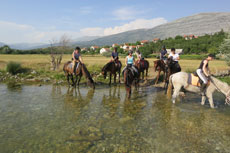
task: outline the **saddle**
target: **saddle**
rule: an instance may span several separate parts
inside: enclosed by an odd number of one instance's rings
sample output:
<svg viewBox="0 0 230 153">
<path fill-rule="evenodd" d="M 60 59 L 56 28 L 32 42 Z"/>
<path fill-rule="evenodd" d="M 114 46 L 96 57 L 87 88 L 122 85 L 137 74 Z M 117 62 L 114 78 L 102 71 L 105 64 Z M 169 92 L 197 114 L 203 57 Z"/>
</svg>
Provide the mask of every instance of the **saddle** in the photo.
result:
<svg viewBox="0 0 230 153">
<path fill-rule="evenodd" d="M 190 73 L 188 77 L 188 84 L 199 87 L 201 87 L 201 86 L 203 82 L 199 77 L 195 71 L 194 73 Z M 207 85 L 211 84 L 210 83 L 210 80 L 209 79 Z"/>
<path fill-rule="evenodd" d="M 190 84 L 194 86 L 200 87 L 201 85 L 202 80 L 197 76 L 192 73 L 190 73 L 188 79 L 188 84 Z"/>
</svg>

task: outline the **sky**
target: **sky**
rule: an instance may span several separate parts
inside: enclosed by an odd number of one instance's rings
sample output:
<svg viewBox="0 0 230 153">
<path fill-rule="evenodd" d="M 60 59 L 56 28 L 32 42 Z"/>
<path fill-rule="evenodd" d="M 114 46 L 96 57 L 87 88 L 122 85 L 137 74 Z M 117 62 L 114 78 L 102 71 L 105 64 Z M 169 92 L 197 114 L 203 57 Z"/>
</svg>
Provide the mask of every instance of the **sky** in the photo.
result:
<svg viewBox="0 0 230 153">
<path fill-rule="evenodd" d="M 18 43 L 48 43 L 52 40 L 58 40 L 61 36 L 66 35 L 72 40 L 85 36 L 104 36 L 141 28 L 152 28 L 158 25 L 166 23 L 182 17 L 190 16 L 196 14 L 206 12 L 230 12 L 230 0 L 0 0 L 0 42 L 9 44 Z"/>
</svg>

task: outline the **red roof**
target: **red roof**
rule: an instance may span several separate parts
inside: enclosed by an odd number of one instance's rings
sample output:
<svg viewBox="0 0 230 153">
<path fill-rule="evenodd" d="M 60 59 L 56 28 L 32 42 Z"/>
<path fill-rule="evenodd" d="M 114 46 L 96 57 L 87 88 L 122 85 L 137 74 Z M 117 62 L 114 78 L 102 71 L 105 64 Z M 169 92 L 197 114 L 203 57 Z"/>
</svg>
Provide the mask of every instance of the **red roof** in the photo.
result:
<svg viewBox="0 0 230 153">
<path fill-rule="evenodd" d="M 146 40 L 142 40 L 141 43 L 148 43 L 150 41 Z"/>
</svg>

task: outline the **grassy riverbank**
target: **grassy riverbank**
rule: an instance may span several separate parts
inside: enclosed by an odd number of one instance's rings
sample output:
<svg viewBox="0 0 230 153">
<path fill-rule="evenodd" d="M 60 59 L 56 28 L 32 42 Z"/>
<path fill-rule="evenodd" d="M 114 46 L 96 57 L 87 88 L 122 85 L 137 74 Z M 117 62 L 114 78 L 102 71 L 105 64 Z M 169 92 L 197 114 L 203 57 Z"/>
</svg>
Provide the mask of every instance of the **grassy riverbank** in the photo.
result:
<svg viewBox="0 0 230 153">
<path fill-rule="evenodd" d="M 64 74 L 62 70 L 63 64 L 71 59 L 71 55 L 63 55 L 62 63 L 59 70 L 55 71 L 50 71 L 50 62 L 49 64 L 50 56 L 48 55 L 0 55 L 0 81 L 13 81 L 11 80 L 19 81 L 34 81 L 41 82 L 39 81 L 46 82 L 64 82 L 65 78 Z M 108 82 L 108 80 L 104 80 L 100 73 L 101 69 L 110 59 L 110 58 L 98 55 L 92 56 L 83 56 L 84 63 L 85 63 L 88 69 L 92 75 L 94 80 L 100 82 Z M 11 75 L 6 72 L 6 65 L 11 61 L 20 63 L 22 67 L 28 69 L 29 71 L 25 73 L 20 73 L 14 76 Z M 192 72 L 200 65 L 200 60 L 193 60 L 183 59 L 179 61 L 183 71 Z M 210 67 L 213 74 L 228 70 L 228 67 L 224 61 L 219 60 L 215 60 L 210 62 Z M 153 62 L 157 58 L 147 58 L 150 64 L 149 74 L 149 78 L 153 79 L 156 74 L 153 69 Z M 124 67 L 125 58 L 121 57 L 120 59 Z M 230 83 L 229 79 L 224 78 L 224 81 Z M 84 82 L 84 77 L 83 80 Z"/>
</svg>

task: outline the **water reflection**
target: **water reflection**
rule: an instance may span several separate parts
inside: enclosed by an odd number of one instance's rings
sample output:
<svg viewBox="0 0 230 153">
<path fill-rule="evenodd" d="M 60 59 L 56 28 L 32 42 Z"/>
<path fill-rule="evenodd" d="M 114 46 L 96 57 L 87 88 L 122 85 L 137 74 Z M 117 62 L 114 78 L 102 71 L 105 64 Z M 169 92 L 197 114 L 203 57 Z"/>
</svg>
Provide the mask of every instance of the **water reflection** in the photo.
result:
<svg viewBox="0 0 230 153">
<path fill-rule="evenodd" d="M 7 85 L 7 89 L 10 91 L 15 92 L 21 92 L 22 90 L 22 85 L 16 82 L 9 82 L 5 85 Z"/>
</svg>

